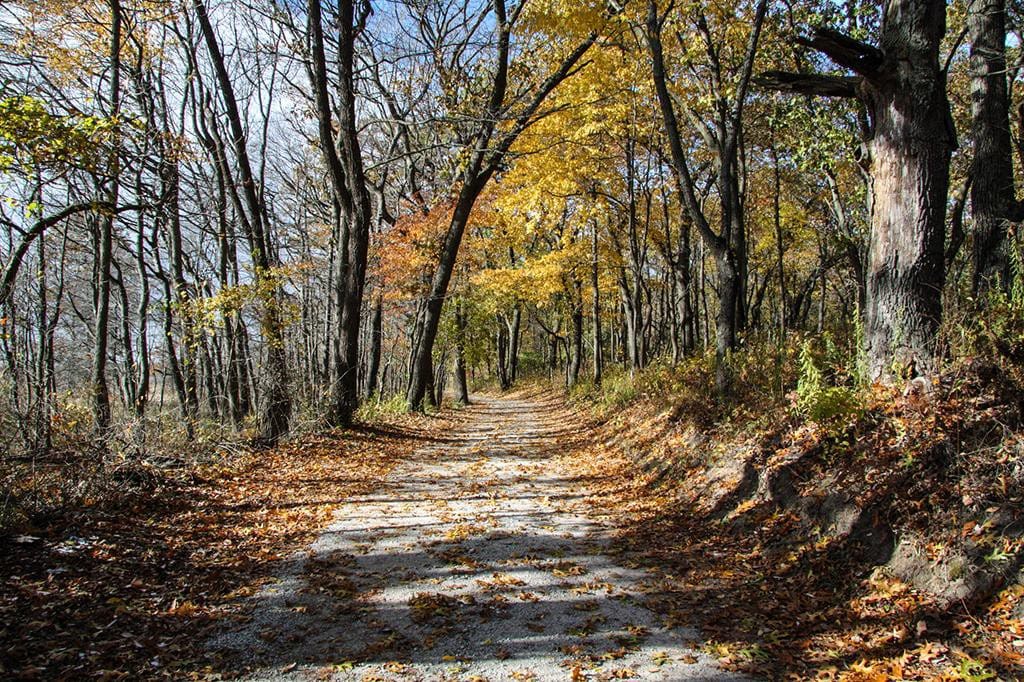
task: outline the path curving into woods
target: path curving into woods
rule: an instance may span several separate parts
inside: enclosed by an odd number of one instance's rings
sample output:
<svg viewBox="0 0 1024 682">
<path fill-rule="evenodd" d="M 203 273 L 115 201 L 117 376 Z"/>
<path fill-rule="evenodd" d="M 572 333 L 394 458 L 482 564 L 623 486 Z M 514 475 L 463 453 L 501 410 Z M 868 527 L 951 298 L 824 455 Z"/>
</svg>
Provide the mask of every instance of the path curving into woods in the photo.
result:
<svg viewBox="0 0 1024 682">
<path fill-rule="evenodd" d="M 628 558 L 616 553 L 610 530 L 587 518 L 582 500 L 586 494 L 570 471 L 563 470 L 556 455 L 583 435 L 581 425 L 551 397 L 484 397 L 477 398 L 458 433 L 439 433 L 393 472 L 383 490 L 342 503 L 331 525 L 312 546 L 295 554 L 275 581 L 253 599 L 249 621 L 210 640 L 230 673 L 243 672 L 249 679 L 422 680 L 666 680 L 739 679 L 721 671 L 695 649 L 697 634 L 684 628 L 668 628 L 645 606 L 644 571 L 627 568 Z"/>
</svg>

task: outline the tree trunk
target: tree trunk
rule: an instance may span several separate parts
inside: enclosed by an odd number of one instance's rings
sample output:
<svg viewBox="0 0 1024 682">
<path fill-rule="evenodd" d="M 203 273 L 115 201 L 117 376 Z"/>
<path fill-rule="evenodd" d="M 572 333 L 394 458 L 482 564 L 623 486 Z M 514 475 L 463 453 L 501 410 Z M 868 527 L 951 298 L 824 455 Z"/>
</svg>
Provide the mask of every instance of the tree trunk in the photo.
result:
<svg viewBox="0 0 1024 682">
<path fill-rule="evenodd" d="M 625 344 L 625 363 L 631 373 L 640 368 L 639 357 L 639 345 L 637 339 L 638 332 L 637 327 L 637 314 L 634 308 L 634 297 L 627 281 L 624 272 L 620 279 L 620 288 L 623 329 Z"/>
<path fill-rule="evenodd" d="M 340 254 L 336 297 L 338 338 L 334 365 L 329 417 L 335 424 L 344 425 L 350 422 L 359 402 L 359 385 L 358 378 L 360 325 L 367 264 L 370 225 L 372 218 L 370 198 L 366 183 L 357 126 L 354 78 L 356 37 L 366 17 L 356 14 L 354 0 L 341 0 L 338 5 L 337 67 L 340 80 L 337 90 L 338 134 L 335 140 L 333 119 L 335 110 L 328 95 L 326 62 L 320 1 L 310 0 L 307 5 L 308 27 L 312 49 L 312 72 L 318 116 L 320 146 L 330 172 L 334 196 L 341 213 L 342 236 L 339 241 Z"/>
<path fill-rule="evenodd" d="M 243 125 L 233 86 L 214 30 L 202 0 L 194 0 L 193 4 L 216 75 L 231 134 L 231 139 L 239 171 L 245 210 L 238 213 L 247 234 L 256 275 L 258 289 L 262 292 L 261 328 L 266 346 L 266 361 L 260 391 L 259 440 L 266 445 L 274 445 L 287 433 L 292 411 L 287 360 L 284 345 L 283 321 L 280 308 L 281 288 L 273 282 L 272 268 L 276 263 L 269 236 L 266 206 L 258 189 L 248 154 L 246 130 Z"/>
<path fill-rule="evenodd" d="M 594 221 L 593 226 L 591 252 L 592 323 L 593 341 L 593 377 L 594 385 L 599 387 L 602 381 L 603 365 L 600 301 L 598 242 L 598 233 L 597 222 Z"/>
<path fill-rule="evenodd" d="M 867 282 L 866 339 L 870 377 L 888 381 L 907 375 L 929 374 L 935 370 L 935 337 L 941 317 L 941 299 L 944 282 L 944 227 L 950 156 L 955 143 L 938 52 L 945 29 L 945 4 L 943 0 L 889 0 L 882 27 L 881 50 L 893 67 L 866 81 L 866 96 L 874 125 L 874 136 L 869 145 L 875 202 L 869 248 Z"/>
<path fill-rule="evenodd" d="M 715 345 L 716 357 L 715 372 L 716 390 L 720 396 L 728 395 L 731 383 L 731 371 L 729 365 L 729 356 L 736 347 L 737 315 L 740 293 L 739 276 L 730 250 L 714 250 L 719 298 L 719 308 L 716 320 L 716 330 Z"/>
<path fill-rule="evenodd" d="M 366 381 L 366 395 L 367 401 L 378 392 L 378 378 L 382 352 L 383 330 L 383 308 L 382 295 L 378 294 L 374 302 L 371 323 L 371 340 Z"/>
<path fill-rule="evenodd" d="M 182 332 L 182 342 L 180 346 L 180 371 L 182 381 L 184 402 L 183 407 L 185 418 L 193 423 L 198 418 L 198 388 L 195 372 L 195 363 L 194 356 L 196 335 L 195 324 L 188 311 L 189 291 L 184 272 L 184 257 L 181 232 L 180 203 L 180 176 L 176 160 L 161 158 L 160 168 L 161 197 L 166 206 L 165 225 L 168 229 L 168 237 L 170 249 L 170 265 L 174 288 L 174 299 L 177 304 Z M 171 315 L 169 307 L 167 314 Z"/>
<path fill-rule="evenodd" d="M 44 453 L 48 453 L 52 445 L 51 404 L 51 397 L 48 385 L 48 370 L 51 361 L 50 354 L 51 349 L 47 303 L 48 296 L 47 285 L 47 258 L 44 235 L 40 235 L 37 246 L 39 267 L 37 275 L 39 339 L 38 337 L 36 375 L 35 379 L 37 408 L 35 431 L 35 447 Z M 38 183 L 34 200 L 42 206 L 41 183 Z"/>
<path fill-rule="evenodd" d="M 786 302 L 787 296 L 784 258 L 785 250 L 781 219 L 781 178 L 777 148 L 773 128 L 771 143 L 771 153 L 773 164 L 773 219 L 776 253 L 776 271 L 779 294 L 778 320 L 779 328 L 779 340 L 780 344 L 784 343 L 787 327 Z"/>
<path fill-rule="evenodd" d="M 92 363 L 92 391 L 91 399 L 94 432 L 104 438 L 111 427 L 111 412 L 109 390 L 106 375 L 111 288 L 111 267 L 115 213 L 111 211 L 99 217 L 96 272 L 94 343 Z M 110 0 L 111 22 L 109 108 L 111 117 L 119 117 L 120 109 L 121 32 L 122 18 L 120 0 Z M 118 146 L 116 142 L 109 158 L 109 178 L 106 189 L 106 200 L 113 208 L 117 204 L 119 193 L 119 179 L 120 171 Z"/>
<path fill-rule="evenodd" d="M 467 319 L 461 304 L 456 312 L 457 337 L 455 346 L 454 369 L 456 384 L 456 399 L 463 405 L 470 405 L 468 385 L 466 373 L 465 350 L 465 335 L 467 331 Z"/>
<path fill-rule="evenodd" d="M 829 56 L 836 63 L 857 73 L 857 78 L 771 72 L 758 79 L 766 87 L 798 93 L 861 98 L 871 116 L 872 129 L 862 164 L 870 168 L 871 228 L 866 273 L 865 340 L 870 378 L 888 383 L 907 376 L 928 375 L 936 370 L 935 338 L 941 318 L 941 299 L 945 279 L 944 238 L 950 155 L 957 142 L 946 93 L 945 74 L 939 63 L 939 48 L 945 32 L 946 5 L 943 0 L 888 0 L 884 8 L 878 49 L 827 28 L 818 28 L 800 42 Z"/>
<path fill-rule="evenodd" d="M 476 183 L 464 185 L 461 190 L 444 241 L 440 260 L 432 278 L 429 292 L 418 327 L 418 341 L 410 370 L 410 379 L 407 394 L 407 401 L 412 409 L 421 409 L 427 389 L 427 384 L 433 377 L 432 355 L 442 314 L 444 301 L 457 258 L 459 246 L 474 203 L 490 175 L 488 173 L 477 178 Z"/>
<path fill-rule="evenodd" d="M 496 361 L 496 370 L 499 382 L 499 387 L 503 390 L 507 390 L 510 385 L 507 367 L 507 327 L 501 315 L 497 315 L 497 325 L 495 337 Z"/>
<path fill-rule="evenodd" d="M 509 330 L 509 345 L 508 356 L 509 370 L 508 375 L 510 387 L 518 379 L 518 371 L 519 353 L 521 334 L 521 326 L 522 312 L 518 304 L 513 313 L 511 324 Z"/>
<path fill-rule="evenodd" d="M 572 301 L 570 321 L 571 325 L 571 347 L 570 360 L 567 372 L 568 386 L 573 386 L 578 382 L 583 360 L 583 350 L 584 316 L 582 296 L 582 287 L 580 281 L 574 281 L 572 291 Z"/>
<path fill-rule="evenodd" d="M 462 181 L 451 220 L 443 240 L 439 262 L 432 276 L 422 320 L 418 325 L 417 344 L 411 368 L 406 400 L 412 409 L 421 409 L 431 372 L 432 355 L 445 299 L 463 235 L 475 201 L 498 168 L 516 139 L 536 121 L 535 115 L 552 91 L 575 71 L 578 63 L 600 35 L 595 30 L 582 40 L 534 90 L 516 94 L 525 105 L 509 120 L 506 99 L 512 50 L 510 45 L 514 19 L 509 21 L 504 0 L 494 0 L 492 5 L 497 36 L 494 72 L 479 127 L 466 148 L 467 157 L 461 177 Z M 510 122 L 510 128 L 494 135 L 502 120 Z"/>
<path fill-rule="evenodd" d="M 149 325 L 150 287 L 145 255 L 145 214 L 140 211 L 137 228 L 136 251 L 136 269 L 139 280 L 139 298 L 136 309 L 136 314 L 139 331 L 138 346 L 137 389 L 134 407 L 135 414 L 141 422 L 145 415 L 149 400 L 150 386 L 150 353 L 148 333 Z M 144 424 L 140 424 L 140 436 L 144 437 Z M 141 195 L 141 172 L 137 192 Z"/>
<path fill-rule="evenodd" d="M 976 294 L 998 284 L 1007 291 L 1011 276 L 1007 245 L 1007 222 L 1016 211 L 1012 158 L 1012 143 L 1009 126 L 1009 103 L 1006 70 L 1006 23 L 1005 0 L 969 0 L 968 22 L 971 44 L 970 53 L 972 131 L 974 150 L 971 171 L 973 182 L 971 189 L 971 205 L 974 222 L 973 275 L 973 289 Z"/>
<path fill-rule="evenodd" d="M 645 25 L 647 42 L 652 62 L 652 76 L 670 149 L 676 185 L 688 214 L 714 257 L 717 270 L 720 303 L 716 324 L 716 387 L 719 395 L 727 395 L 731 383 L 727 357 L 736 348 L 737 330 L 745 304 L 744 293 L 746 269 L 746 256 L 739 155 L 742 116 L 760 35 L 767 9 L 767 0 L 760 0 L 757 4 L 743 62 L 739 70 L 735 91 L 730 102 L 724 90 L 716 94 L 721 100 L 716 121 L 718 132 L 716 147 L 718 170 L 717 182 L 720 205 L 718 233 L 712 228 L 698 198 L 669 83 L 661 35 L 664 18 L 660 15 L 657 0 L 649 0 Z"/>
</svg>

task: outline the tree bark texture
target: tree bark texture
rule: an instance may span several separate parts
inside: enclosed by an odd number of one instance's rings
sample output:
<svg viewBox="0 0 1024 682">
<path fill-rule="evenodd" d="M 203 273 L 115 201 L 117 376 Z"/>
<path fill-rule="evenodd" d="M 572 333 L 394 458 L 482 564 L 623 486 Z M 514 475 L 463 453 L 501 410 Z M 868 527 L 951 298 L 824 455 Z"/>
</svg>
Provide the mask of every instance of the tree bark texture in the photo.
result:
<svg viewBox="0 0 1024 682">
<path fill-rule="evenodd" d="M 1006 70 L 1006 23 L 1005 0 L 971 0 L 968 9 L 968 25 L 971 43 L 970 52 L 972 135 L 974 146 L 974 155 L 971 167 L 971 206 L 974 224 L 973 273 L 973 290 L 977 293 L 999 282 L 1003 288 L 1008 287 L 1011 274 L 1007 249 L 1007 222 L 1016 211 L 1012 159 L 1012 143 L 1009 125 L 1009 103 Z"/>
<path fill-rule="evenodd" d="M 944 281 L 944 227 L 950 156 L 955 143 L 938 50 L 945 31 L 945 4 L 943 0 L 889 0 L 884 13 L 880 46 L 885 62 L 864 81 L 865 99 L 872 117 L 874 137 L 869 144 L 874 201 L 868 259 L 865 337 L 871 378 L 889 381 L 908 374 L 929 374 L 935 370 L 935 338 L 941 317 L 941 304 Z"/>
</svg>

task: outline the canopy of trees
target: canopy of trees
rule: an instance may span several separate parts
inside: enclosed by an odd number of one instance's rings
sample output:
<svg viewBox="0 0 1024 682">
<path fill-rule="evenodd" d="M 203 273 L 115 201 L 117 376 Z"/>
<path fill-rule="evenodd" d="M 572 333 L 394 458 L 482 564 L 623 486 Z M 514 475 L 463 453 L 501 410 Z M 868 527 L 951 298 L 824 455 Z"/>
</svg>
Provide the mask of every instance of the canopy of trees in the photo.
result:
<svg viewBox="0 0 1024 682">
<path fill-rule="evenodd" d="M 139 449 L 167 416 L 190 433 L 210 423 L 274 444 L 302 421 L 347 425 L 362 404 L 393 399 L 423 410 L 449 394 L 466 403 L 472 385 L 493 380 L 503 388 L 532 372 L 597 384 L 613 367 L 632 372 L 652 363 L 704 358 L 716 368 L 708 392 L 725 400 L 735 389 L 735 355 L 807 333 L 843 333 L 862 356 L 863 381 L 893 384 L 934 375 L 944 356 L 938 334 L 944 313 L 1009 291 L 1020 274 L 1015 224 L 1023 214 L 1014 190 L 1024 151 L 1019 93 L 1021 15 L 1002 0 L 787 1 L 579 0 L 343 0 L 320 2 L 193 0 L 179 3 L 16 0 L 2 5 L 0 77 L 0 305 L 7 448 L 19 451 L 48 450 L 57 438 L 80 430 Z"/>
</svg>

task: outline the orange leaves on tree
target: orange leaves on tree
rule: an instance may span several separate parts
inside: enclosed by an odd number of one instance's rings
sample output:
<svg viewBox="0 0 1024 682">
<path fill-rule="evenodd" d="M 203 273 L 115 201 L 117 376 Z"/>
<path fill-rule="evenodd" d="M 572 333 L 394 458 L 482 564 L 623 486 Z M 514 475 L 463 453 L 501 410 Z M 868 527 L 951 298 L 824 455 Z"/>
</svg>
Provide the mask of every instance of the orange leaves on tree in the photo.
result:
<svg viewBox="0 0 1024 682">
<path fill-rule="evenodd" d="M 444 236 L 450 223 L 455 201 L 449 200 L 435 205 L 426 211 L 416 211 L 402 216 L 375 247 L 376 275 L 382 282 L 386 298 L 391 301 L 404 301 L 421 296 L 425 293 L 437 262 Z"/>
</svg>

